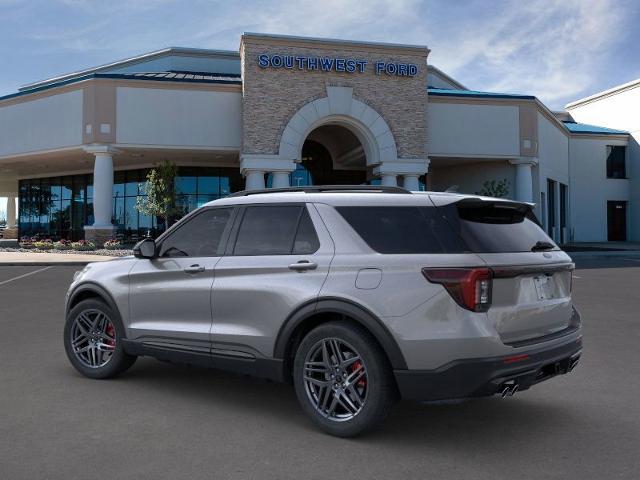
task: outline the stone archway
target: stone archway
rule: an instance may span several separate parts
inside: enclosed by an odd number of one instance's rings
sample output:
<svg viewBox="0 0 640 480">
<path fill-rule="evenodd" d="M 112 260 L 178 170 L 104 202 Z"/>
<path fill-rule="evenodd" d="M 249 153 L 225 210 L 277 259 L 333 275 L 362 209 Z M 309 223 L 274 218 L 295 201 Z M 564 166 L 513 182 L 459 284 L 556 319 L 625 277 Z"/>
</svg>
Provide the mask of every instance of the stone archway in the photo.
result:
<svg viewBox="0 0 640 480">
<path fill-rule="evenodd" d="M 387 162 L 397 162 L 397 149 L 394 137 L 387 123 L 382 116 L 369 106 L 353 97 L 353 89 L 349 87 L 341 87 L 327 86 L 327 97 L 317 99 L 306 104 L 293 115 L 287 124 L 281 136 L 278 157 L 300 163 L 302 150 L 305 141 L 311 132 L 324 125 L 336 125 L 344 127 L 351 131 L 359 140 L 364 150 L 367 166 L 375 166 Z"/>
</svg>

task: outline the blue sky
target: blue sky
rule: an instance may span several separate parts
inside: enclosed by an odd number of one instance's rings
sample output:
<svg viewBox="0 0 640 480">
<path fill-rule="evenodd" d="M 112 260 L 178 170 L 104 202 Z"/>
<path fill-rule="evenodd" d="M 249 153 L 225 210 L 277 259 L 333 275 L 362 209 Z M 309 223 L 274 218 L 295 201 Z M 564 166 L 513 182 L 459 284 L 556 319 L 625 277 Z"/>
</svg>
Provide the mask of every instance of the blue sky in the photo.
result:
<svg viewBox="0 0 640 480">
<path fill-rule="evenodd" d="M 0 0 L 0 95 L 13 92 L 19 85 L 169 46 L 183 46 L 237 50 L 242 31 L 249 31 L 421 44 L 431 47 L 430 62 L 447 72 L 471 89 L 535 94 L 552 109 L 559 109 L 567 102 L 609 87 L 640 77 L 640 2 L 632 0 L 516 0 L 508 1 L 450 0 L 424 1 L 404 0 L 220 1 L 126 0 Z"/>
</svg>

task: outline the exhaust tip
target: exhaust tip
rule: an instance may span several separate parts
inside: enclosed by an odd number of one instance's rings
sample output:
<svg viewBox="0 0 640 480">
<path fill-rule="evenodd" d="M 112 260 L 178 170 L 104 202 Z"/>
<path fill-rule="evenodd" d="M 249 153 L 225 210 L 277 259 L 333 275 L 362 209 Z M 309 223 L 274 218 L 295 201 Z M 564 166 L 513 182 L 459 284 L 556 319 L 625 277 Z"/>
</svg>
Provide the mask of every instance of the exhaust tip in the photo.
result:
<svg viewBox="0 0 640 480">
<path fill-rule="evenodd" d="M 502 398 L 504 398 L 512 396 L 518 391 L 519 387 L 518 383 L 514 382 L 512 383 L 504 383 L 499 390 L 499 394 L 500 393 Z"/>
</svg>

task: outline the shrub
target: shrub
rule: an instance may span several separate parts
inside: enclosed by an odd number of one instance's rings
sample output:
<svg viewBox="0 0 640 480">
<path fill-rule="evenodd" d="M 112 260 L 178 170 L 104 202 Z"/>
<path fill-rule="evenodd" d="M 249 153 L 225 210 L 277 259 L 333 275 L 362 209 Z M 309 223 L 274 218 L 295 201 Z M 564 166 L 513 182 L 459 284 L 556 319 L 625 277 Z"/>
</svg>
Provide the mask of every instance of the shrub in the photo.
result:
<svg viewBox="0 0 640 480">
<path fill-rule="evenodd" d="M 115 239 L 108 239 L 104 244 L 104 248 L 108 250 L 118 250 L 123 248 L 122 244 L 119 240 Z"/>
<path fill-rule="evenodd" d="M 21 237 L 19 243 L 20 248 L 26 249 L 30 249 L 34 248 L 32 239 L 29 237 Z"/>
<path fill-rule="evenodd" d="M 54 247 L 54 248 L 58 250 L 69 250 L 73 247 L 71 246 L 72 242 L 71 241 L 63 239 L 60 240 L 53 243 Z"/>
<path fill-rule="evenodd" d="M 45 239 L 43 240 L 37 240 L 33 242 L 33 247 L 37 249 L 45 250 L 49 250 L 54 248 L 54 244 L 52 240 L 50 239 Z"/>
<path fill-rule="evenodd" d="M 91 251 L 96 249 L 96 245 L 93 242 L 85 240 L 78 240 L 80 241 L 72 242 L 71 245 L 72 249 L 80 251 Z"/>
</svg>

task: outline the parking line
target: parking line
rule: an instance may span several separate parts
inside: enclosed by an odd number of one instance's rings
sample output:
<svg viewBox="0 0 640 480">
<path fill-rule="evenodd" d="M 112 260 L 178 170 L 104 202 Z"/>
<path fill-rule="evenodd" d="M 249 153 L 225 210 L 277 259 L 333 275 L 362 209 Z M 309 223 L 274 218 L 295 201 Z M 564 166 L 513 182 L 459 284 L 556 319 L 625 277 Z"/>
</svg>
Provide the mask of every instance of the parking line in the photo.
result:
<svg viewBox="0 0 640 480">
<path fill-rule="evenodd" d="M 26 277 L 52 268 L 51 266 L 47 266 L 47 267 L 42 268 L 13 278 L 0 282 L 0 286 L 11 282 L 16 280 L 21 279 Z"/>
</svg>

